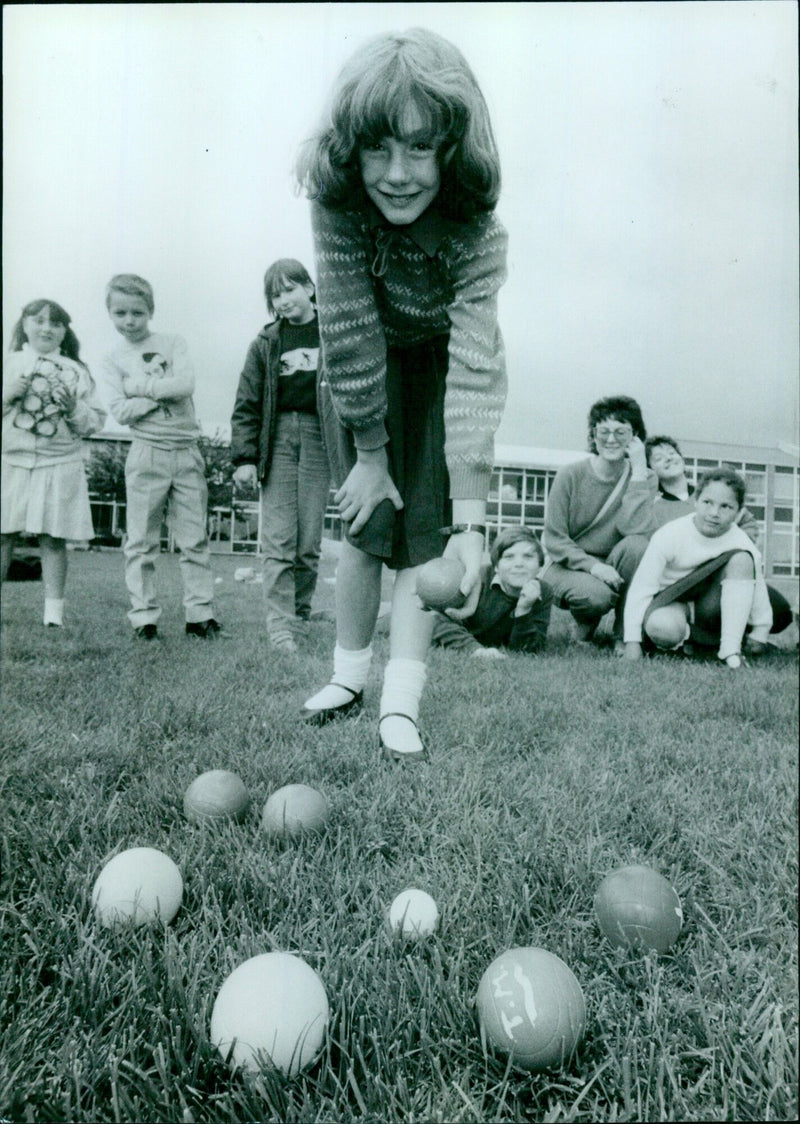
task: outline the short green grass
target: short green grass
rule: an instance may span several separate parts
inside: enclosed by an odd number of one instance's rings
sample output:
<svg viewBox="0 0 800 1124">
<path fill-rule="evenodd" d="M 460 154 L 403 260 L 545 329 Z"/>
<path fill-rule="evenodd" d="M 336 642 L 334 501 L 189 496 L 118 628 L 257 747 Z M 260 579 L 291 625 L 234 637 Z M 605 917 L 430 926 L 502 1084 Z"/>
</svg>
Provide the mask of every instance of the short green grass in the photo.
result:
<svg viewBox="0 0 800 1124">
<path fill-rule="evenodd" d="M 206 643 L 183 637 L 177 559 L 162 555 L 158 572 L 166 606 L 158 643 L 135 642 L 130 632 L 119 553 L 72 554 L 66 630 L 43 630 L 39 583 L 3 587 L 3 800 L 0 995 L 0 1117 L 10 1121 L 467 1121 L 784 1120 L 797 1119 L 797 655 L 791 648 L 739 673 L 664 659 L 633 665 L 569 646 L 560 613 L 547 654 L 492 663 L 434 652 L 422 715 L 431 758 L 417 767 L 392 767 L 378 757 L 375 718 L 386 639 L 381 636 L 365 714 L 319 732 L 303 726 L 296 715 L 304 698 L 329 673 L 334 625 L 318 623 L 296 658 L 270 653 L 261 627 L 260 586 L 233 582 L 241 558 L 217 558 L 219 602 L 229 639 Z M 226 975 L 245 958 L 274 948 L 299 953 L 320 973 L 331 1003 L 330 1029 L 320 1061 L 292 1082 L 268 1072 L 254 1079 L 232 1075 L 207 1038 L 211 1006 Z M 579 1054 L 563 1072 L 517 1073 L 482 1050 L 473 1003 L 479 980 L 492 958 L 513 945 L 542 945 L 568 962 L 587 996 L 588 1026 Z M 605 872 L 632 861 L 649 864 L 671 879 L 683 902 L 686 926 L 670 954 L 659 958 L 610 948 L 593 919 L 593 894 Z M 185 875 L 184 906 L 168 928 L 115 932 L 97 927 L 89 904 L 93 881 L 113 851 L 141 844 L 171 854 Z M 294 781 L 324 790 L 333 807 L 329 828 L 321 838 L 276 845 L 260 830 L 260 811 L 270 791 Z M 253 809 L 241 825 L 192 826 L 182 816 L 182 794 L 196 775 L 210 768 L 234 769 L 253 793 Z M 388 934 L 384 916 L 394 895 L 410 884 L 428 890 L 441 906 L 441 926 L 429 942 L 408 946 Z M 330 602 L 331 585 L 322 581 L 319 600 Z"/>
</svg>

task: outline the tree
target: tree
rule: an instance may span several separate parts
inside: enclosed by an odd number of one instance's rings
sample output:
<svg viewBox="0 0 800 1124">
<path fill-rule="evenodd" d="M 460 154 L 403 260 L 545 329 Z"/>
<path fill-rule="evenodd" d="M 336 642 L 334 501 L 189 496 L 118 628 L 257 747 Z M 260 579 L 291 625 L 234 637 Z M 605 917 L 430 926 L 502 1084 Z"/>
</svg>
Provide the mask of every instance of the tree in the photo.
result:
<svg viewBox="0 0 800 1124">
<path fill-rule="evenodd" d="M 124 503 L 126 498 L 124 469 L 129 447 L 128 442 L 89 441 L 90 455 L 86 468 L 89 492 L 105 500 L 114 500 Z"/>
</svg>

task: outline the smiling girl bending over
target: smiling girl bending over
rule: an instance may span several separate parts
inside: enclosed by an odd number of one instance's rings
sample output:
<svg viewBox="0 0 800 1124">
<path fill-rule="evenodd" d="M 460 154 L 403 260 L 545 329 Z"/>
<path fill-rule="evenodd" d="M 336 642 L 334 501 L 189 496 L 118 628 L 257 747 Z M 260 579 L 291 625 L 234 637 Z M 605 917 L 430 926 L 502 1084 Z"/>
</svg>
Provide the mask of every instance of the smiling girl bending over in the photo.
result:
<svg viewBox="0 0 800 1124">
<path fill-rule="evenodd" d="M 466 61 L 452 44 L 429 31 L 420 29 L 376 38 L 355 54 L 338 79 L 324 124 L 301 153 L 297 174 L 310 199 L 317 261 L 317 291 L 322 354 L 323 426 L 345 532 L 337 576 L 337 638 L 331 682 L 304 703 L 304 718 L 318 725 L 359 708 L 369 669 L 379 603 L 383 562 L 396 571 L 392 603 L 390 652 L 380 704 L 379 742 L 388 757 L 407 760 L 424 752 L 417 726 L 433 617 L 421 609 L 415 595 L 416 568 L 442 553 L 465 564 L 463 618 L 472 615 L 479 596 L 486 502 L 493 463 L 493 440 L 506 400 L 505 356 L 497 320 L 497 293 L 506 276 L 507 234 L 493 213 L 500 186 L 499 161 L 485 101 Z"/>
</svg>

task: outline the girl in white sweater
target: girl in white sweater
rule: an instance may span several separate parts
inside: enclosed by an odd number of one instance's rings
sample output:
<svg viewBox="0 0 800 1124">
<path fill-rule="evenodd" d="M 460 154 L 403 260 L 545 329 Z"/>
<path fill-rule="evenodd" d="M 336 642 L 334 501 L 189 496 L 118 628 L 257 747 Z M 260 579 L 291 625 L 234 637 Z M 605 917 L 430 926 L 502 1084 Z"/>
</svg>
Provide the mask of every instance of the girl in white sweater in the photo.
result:
<svg viewBox="0 0 800 1124">
<path fill-rule="evenodd" d="M 718 646 L 717 657 L 733 669 L 741 666 L 741 644 L 747 628 L 753 640 L 764 643 L 772 625 L 772 614 L 758 550 L 735 522 L 745 500 L 745 480 L 731 468 L 721 467 L 707 471 L 699 481 L 695 497 L 695 513 L 668 523 L 654 533 L 629 587 L 624 620 L 625 656 L 630 659 L 641 659 L 643 635 L 659 650 L 676 650 L 688 640 L 707 646 Z"/>
</svg>

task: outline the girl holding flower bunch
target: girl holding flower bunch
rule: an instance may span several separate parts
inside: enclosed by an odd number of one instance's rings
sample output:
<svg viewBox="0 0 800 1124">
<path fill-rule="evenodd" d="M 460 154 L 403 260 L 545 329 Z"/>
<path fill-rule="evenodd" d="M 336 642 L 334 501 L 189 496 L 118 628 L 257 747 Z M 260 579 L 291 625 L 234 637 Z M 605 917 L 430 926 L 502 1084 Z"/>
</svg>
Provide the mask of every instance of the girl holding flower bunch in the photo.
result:
<svg viewBox="0 0 800 1124">
<path fill-rule="evenodd" d="M 385 669 L 378 730 L 380 747 L 392 759 L 409 760 L 424 753 L 417 722 L 434 616 L 422 610 L 415 594 L 417 567 L 442 553 L 463 563 L 464 618 L 473 614 L 480 591 L 486 502 L 493 463 L 493 439 L 503 411 L 506 392 L 505 356 L 497 320 L 497 295 L 506 275 L 507 234 L 493 213 L 500 189 L 499 159 L 484 98 L 465 59 L 454 45 L 428 30 L 415 29 L 403 34 L 384 34 L 364 45 L 343 69 L 321 127 L 302 152 L 297 174 L 310 199 L 317 263 L 317 295 L 322 355 L 322 402 L 325 443 L 338 490 L 335 498 L 346 530 L 336 581 L 337 635 L 331 681 L 304 703 L 303 716 L 319 725 L 359 708 L 369 671 L 384 563 L 396 572 L 392 601 L 389 660 Z"/>
<path fill-rule="evenodd" d="M 90 540 L 94 535 L 80 439 L 102 428 L 106 414 L 95 399 L 95 385 L 87 367 L 79 358 L 79 347 L 68 313 L 54 301 L 39 298 L 26 305 L 11 335 L 10 354 L 4 366 L 2 403 L 3 413 L 2 476 L 0 518 L 0 580 L 5 580 L 18 534 L 30 534 L 39 536 L 45 594 L 44 625 L 62 626 L 67 565 L 66 542 Z"/>
</svg>

